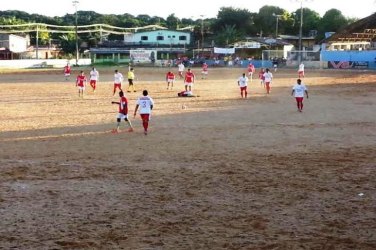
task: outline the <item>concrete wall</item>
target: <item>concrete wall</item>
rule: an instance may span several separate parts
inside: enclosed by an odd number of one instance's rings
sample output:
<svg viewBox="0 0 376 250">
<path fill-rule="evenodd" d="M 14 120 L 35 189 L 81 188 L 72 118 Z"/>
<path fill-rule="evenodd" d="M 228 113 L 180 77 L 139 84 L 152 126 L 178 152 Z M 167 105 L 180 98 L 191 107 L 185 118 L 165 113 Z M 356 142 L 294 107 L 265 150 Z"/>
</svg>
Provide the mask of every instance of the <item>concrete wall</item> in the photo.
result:
<svg viewBox="0 0 376 250">
<path fill-rule="evenodd" d="M 18 69 L 25 68 L 40 68 L 47 67 L 62 68 L 69 62 L 72 66 L 76 63 L 75 59 L 68 60 L 64 59 L 52 59 L 46 60 L 38 59 L 35 59 L 31 60 L 0 60 L 0 68 L 20 68 Z M 81 66 L 91 65 L 91 59 L 79 59 L 78 64 Z"/>
<path fill-rule="evenodd" d="M 371 50 L 367 51 L 322 51 L 321 53 L 322 61 L 328 62 L 328 64 L 332 63 L 334 65 L 339 68 L 344 68 L 349 67 L 353 64 L 353 68 L 359 67 L 366 64 L 368 69 L 376 69 L 376 50 Z M 343 64 L 343 67 L 339 65 Z"/>
</svg>

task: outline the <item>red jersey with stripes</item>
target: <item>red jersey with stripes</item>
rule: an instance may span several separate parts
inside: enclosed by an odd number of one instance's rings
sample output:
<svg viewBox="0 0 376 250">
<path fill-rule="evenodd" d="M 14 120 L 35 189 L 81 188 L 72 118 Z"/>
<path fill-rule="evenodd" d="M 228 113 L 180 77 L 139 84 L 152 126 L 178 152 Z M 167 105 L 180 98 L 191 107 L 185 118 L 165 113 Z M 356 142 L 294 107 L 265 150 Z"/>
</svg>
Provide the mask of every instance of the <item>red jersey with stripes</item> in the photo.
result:
<svg viewBox="0 0 376 250">
<path fill-rule="evenodd" d="M 70 74 L 71 72 L 71 67 L 68 65 L 64 67 L 64 73 L 66 74 Z"/>
<path fill-rule="evenodd" d="M 85 86 L 86 76 L 82 75 L 78 75 L 80 76 L 77 76 L 76 83 L 77 81 L 77 86 L 82 87 L 84 87 Z"/>
<path fill-rule="evenodd" d="M 186 72 L 185 76 L 185 80 L 184 81 L 188 83 L 193 83 L 194 81 L 195 76 L 193 72 Z"/>
<path fill-rule="evenodd" d="M 166 75 L 166 79 L 175 79 L 175 75 L 171 72 L 168 72 Z"/>
<path fill-rule="evenodd" d="M 120 98 L 119 107 L 119 113 L 126 114 L 128 114 L 128 102 L 127 98 L 123 96 L 123 97 Z"/>
</svg>

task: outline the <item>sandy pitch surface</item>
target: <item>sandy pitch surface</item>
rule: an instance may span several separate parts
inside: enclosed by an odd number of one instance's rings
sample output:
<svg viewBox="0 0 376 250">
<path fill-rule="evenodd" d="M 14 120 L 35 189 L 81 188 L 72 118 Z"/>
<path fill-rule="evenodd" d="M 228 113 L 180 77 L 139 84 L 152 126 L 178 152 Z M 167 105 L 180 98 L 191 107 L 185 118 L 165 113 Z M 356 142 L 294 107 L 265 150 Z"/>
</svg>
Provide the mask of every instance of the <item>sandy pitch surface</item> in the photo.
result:
<svg viewBox="0 0 376 250">
<path fill-rule="evenodd" d="M 0 249 L 7 249 L 376 249 L 376 76 L 371 72 L 307 71 L 305 82 L 309 89 L 310 98 L 305 100 L 303 113 L 297 112 L 295 101 L 290 95 L 297 71 L 285 70 L 276 71 L 271 93 L 268 97 L 257 79 L 249 85 L 249 99 L 241 100 L 236 80 L 243 71 L 239 69 L 210 69 L 209 79 L 200 80 L 200 69 L 194 69 L 198 77 L 194 87 L 197 98 L 177 98 L 177 92 L 183 89 L 182 80 L 177 80 L 173 90 L 166 90 L 164 79 L 166 69 L 135 68 L 137 93 L 128 94 L 131 113 L 142 89 L 148 89 L 155 102 L 149 135 L 143 136 L 140 117 L 131 118 L 136 132 L 115 134 L 109 133 L 115 126 L 116 105 L 110 105 L 119 98 L 111 96 L 113 69 L 99 69 L 101 76 L 97 92 L 93 94 L 88 86 L 84 100 L 79 98 L 74 83 L 64 81 L 61 71 L 32 71 L 0 74 Z M 126 67 L 119 70 L 126 76 Z"/>
</svg>

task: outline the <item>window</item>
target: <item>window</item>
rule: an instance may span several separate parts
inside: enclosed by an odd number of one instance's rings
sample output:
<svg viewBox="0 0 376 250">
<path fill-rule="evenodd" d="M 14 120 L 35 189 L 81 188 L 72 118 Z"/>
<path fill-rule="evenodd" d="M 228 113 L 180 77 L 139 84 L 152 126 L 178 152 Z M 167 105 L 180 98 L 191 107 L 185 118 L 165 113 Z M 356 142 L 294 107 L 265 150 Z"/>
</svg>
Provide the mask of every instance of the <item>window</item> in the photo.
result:
<svg viewBox="0 0 376 250">
<path fill-rule="evenodd" d="M 164 37 L 162 36 L 157 36 L 157 41 L 163 41 L 164 39 Z"/>
<path fill-rule="evenodd" d="M 187 40 L 187 36 L 179 36 L 179 40 L 182 41 L 186 41 Z"/>
<path fill-rule="evenodd" d="M 148 36 L 141 36 L 141 40 L 143 41 L 147 41 L 148 40 Z"/>
</svg>

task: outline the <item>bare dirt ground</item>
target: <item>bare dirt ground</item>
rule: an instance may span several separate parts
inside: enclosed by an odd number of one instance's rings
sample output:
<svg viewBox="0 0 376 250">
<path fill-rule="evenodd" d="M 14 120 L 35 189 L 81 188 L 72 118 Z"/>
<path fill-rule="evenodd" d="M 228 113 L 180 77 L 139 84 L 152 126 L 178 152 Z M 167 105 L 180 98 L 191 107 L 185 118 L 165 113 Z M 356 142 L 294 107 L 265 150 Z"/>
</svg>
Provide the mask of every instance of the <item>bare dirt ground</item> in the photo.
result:
<svg viewBox="0 0 376 250">
<path fill-rule="evenodd" d="M 182 80 L 177 80 L 174 90 L 166 90 L 164 79 L 167 69 L 136 68 L 136 86 L 139 91 L 128 95 L 132 112 L 142 89 L 148 89 L 155 102 L 149 135 L 143 136 L 140 118 L 131 119 L 136 129 L 134 133 L 111 134 L 110 130 L 115 127 L 117 106 L 110 103 L 119 99 L 112 96 L 112 80 L 114 68 L 100 69 L 101 77 L 98 91 L 94 94 L 88 89 L 84 99 L 79 99 L 73 81 L 65 82 L 60 70 L 12 72 L 1 72 L 0 80 L 0 249 L 342 249 L 376 249 L 376 77 L 374 72 L 318 71 L 307 70 L 305 82 L 309 89 L 310 98 L 305 100 L 303 113 L 297 112 L 294 99 L 289 95 L 297 73 L 294 69 L 276 71 L 271 94 L 266 96 L 258 81 L 250 83 L 248 100 L 241 100 L 236 82 L 243 69 L 211 69 L 207 80 L 197 79 L 194 89 L 199 98 L 179 98 L 176 93 L 183 89 Z M 126 67 L 119 70 L 126 76 Z M 193 69 L 199 77 L 199 69 Z"/>
</svg>

